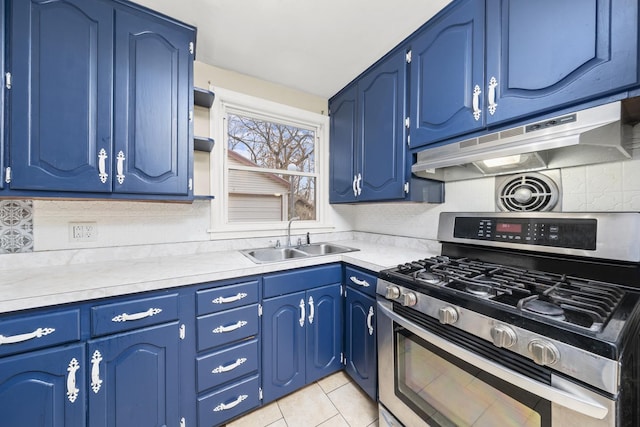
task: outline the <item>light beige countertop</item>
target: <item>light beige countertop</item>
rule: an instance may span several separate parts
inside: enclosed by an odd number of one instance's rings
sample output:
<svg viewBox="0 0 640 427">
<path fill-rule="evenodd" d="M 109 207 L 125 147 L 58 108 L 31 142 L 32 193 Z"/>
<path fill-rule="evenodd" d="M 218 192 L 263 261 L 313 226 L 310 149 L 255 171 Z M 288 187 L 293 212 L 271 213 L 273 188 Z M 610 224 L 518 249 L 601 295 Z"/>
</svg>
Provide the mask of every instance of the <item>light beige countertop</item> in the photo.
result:
<svg viewBox="0 0 640 427">
<path fill-rule="evenodd" d="M 344 262 L 376 272 L 404 262 L 435 255 L 436 251 L 433 247 L 417 248 L 390 245 L 383 241 L 343 240 L 334 243 L 358 249 L 358 251 L 335 255 L 327 255 L 260 264 L 256 264 L 236 250 L 227 250 L 197 253 L 186 255 L 155 256 L 114 260 L 102 262 L 91 261 L 58 265 L 22 265 L 18 268 L 5 268 L 0 271 L 0 313 L 95 299 L 209 282 L 232 278 L 254 275 L 336 262 Z"/>
</svg>

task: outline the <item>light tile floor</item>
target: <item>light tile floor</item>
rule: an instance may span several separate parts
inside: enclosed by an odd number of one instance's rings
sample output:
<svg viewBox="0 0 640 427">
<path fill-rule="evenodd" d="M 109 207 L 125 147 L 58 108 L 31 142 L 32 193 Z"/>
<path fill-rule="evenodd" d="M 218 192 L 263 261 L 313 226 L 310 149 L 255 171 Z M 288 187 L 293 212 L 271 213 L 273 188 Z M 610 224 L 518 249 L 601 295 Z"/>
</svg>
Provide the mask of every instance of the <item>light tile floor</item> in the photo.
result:
<svg viewBox="0 0 640 427">
<path fill-rule="evenodd" d="M 305 387 L 298 391 L 286 396 L 226 425 L 226 427 L 378 427 L 378 417 L 377 404 L 368 397 L 351 379 L 344 371 L 340 371 Z"/>
</svg>

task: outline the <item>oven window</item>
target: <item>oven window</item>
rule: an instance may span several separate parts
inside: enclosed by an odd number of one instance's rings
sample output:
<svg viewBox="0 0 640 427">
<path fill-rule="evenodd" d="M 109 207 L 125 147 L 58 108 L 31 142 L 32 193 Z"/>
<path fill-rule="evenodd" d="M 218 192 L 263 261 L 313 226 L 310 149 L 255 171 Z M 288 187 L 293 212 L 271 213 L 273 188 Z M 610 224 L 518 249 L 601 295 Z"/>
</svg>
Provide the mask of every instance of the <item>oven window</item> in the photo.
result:
<svg viewBox="0 0 640 427">
<path fill-rule="evenodd" d="M 475 367 L 441 350 L 402 328 L 397 328 L 395 336 L 396 351 L 395 364 L 395 391 L 397 396 L 418 413 L 432 426 L 455 426 L 494 427 L 498 426 L 539 427 L 550 425 L 550 406 L 549 402 L 482 371 Z"/>
</svg>

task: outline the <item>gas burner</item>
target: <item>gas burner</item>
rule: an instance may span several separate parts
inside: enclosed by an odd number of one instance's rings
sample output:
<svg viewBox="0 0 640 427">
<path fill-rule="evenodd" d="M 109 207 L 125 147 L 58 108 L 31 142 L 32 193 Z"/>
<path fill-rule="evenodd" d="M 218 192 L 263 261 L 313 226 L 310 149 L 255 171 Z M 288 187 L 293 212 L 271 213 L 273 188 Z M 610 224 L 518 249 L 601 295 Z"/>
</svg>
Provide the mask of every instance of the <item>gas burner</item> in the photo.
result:
<svg viewBox="0 0 640 427">
<path fill-rule="evenodd" d="M 481 297 L 486 297 L 493 296 L 495 293 L 492 286 L 488 284 L 476 283 L 467 283 L 465 289 L 468 293 Z"/>
<path fill-rule="evenodd" d="M 530 299 L 522 304 L 522 309 L 530 312 L 553 318 L 557 320 L 565 320 L 565 316 L 564 311 L 562 308 L 551 302 L 546 301 L 538 299 Z"/>
<path fill-rule="evenodd" d="M 439 284 L 443 282 L 442 278 L 436 275 L 425 270 L 420 272 L 419 272 L 415 275 L 415 279 L 420 280 L 418 281 L 423 282 L 431 285 L 435 285 Z"/>
</svg>

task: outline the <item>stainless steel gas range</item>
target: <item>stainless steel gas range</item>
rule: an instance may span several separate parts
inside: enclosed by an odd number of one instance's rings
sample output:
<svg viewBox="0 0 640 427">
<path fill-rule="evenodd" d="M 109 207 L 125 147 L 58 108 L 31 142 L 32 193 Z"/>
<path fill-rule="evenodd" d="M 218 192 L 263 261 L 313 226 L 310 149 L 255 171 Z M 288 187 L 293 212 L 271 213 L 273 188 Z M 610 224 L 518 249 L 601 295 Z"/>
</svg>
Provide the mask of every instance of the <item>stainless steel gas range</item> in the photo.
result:
<svg viewBox="0 0 640 427">
<path fill-rule="evenodd" d="M 610 427 L 640 426 L 640 213 L 441 213 L 437 238 L 442 242 L 441 255 L 407 263 L 381 272 L 377 285 L 380 424 L 415 426 L 551 426 Z"/>
</svg>

